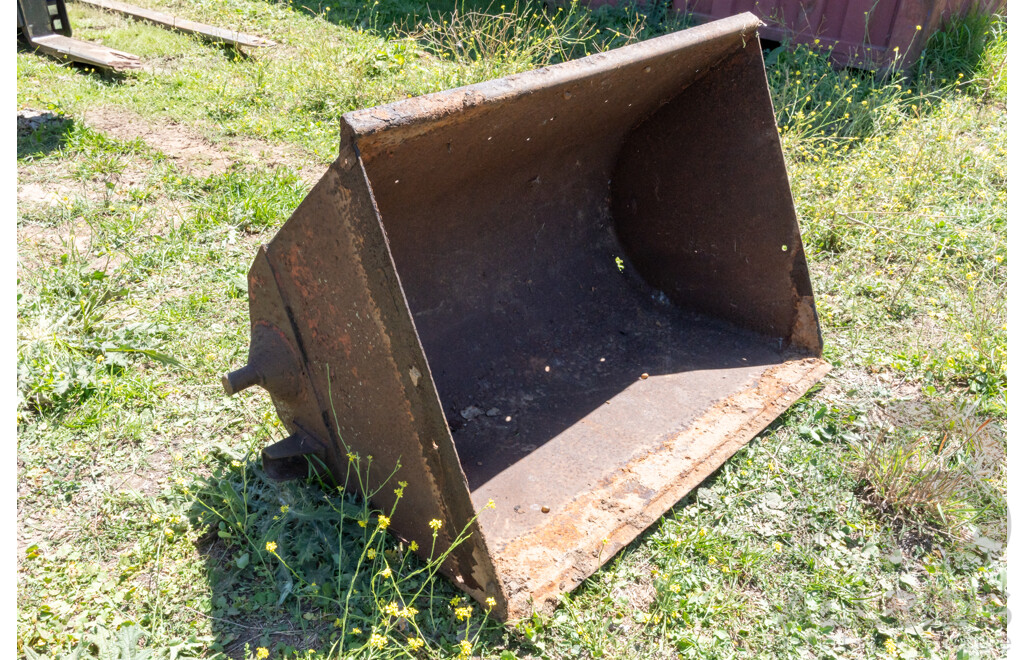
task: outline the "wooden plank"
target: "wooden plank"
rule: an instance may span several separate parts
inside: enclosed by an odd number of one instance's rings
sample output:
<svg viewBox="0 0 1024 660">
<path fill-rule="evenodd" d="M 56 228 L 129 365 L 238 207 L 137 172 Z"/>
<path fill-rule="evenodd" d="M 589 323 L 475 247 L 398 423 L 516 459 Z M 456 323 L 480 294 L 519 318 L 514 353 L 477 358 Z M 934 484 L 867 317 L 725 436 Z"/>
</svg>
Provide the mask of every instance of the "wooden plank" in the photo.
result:
<svg viewBox="0 0 1024 660">
<path fill-rule="evenodd" d="M 51 34 L 31 39 L 30 43 L 37 49 L 49 55 L 65 60 L 70 60 L 98 67 L 120 71 L 132 69 L 141 69 L 141 62 L 138 56 L 97 44 L 55 34 Z"/>
<path fill-rule="evenodd" d="M 196 35 L 206 40 L 239 46 L 254 47 L 267 47 L 275 45 L 274 42 L 255 36 L 240 32 L 217 27 L 184 19 L 168 14 L 135 6 L 115 0 L 77 0 L 81 3 L 98 8 L 116 12 L 138 20 L 146 21 L 178 31 Z"/>
</svg>

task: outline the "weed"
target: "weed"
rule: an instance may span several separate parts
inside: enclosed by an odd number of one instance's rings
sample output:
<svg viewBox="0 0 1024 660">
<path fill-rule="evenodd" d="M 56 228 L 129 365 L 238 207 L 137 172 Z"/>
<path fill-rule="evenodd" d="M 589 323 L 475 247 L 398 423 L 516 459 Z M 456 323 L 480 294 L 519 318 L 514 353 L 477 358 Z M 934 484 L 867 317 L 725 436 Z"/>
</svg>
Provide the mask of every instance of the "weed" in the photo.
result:
<svg viewBox="0 0 1024 660">
<path fill-rule="evenodd" d="M 474 607 L 445 587 L 436 593 L 435 576 L 451 551 L 466 539 L 470 522 L 449 548 L 430 547 L 425 563 L 415 556 L 416 545 L 397 542 L 385 532 L 395 509 L 385 512 L 372 509 L 367 491 L 370 459 L 352 455 L 345 482 L 335 489 L 321 482 L 285 485 L 274 483 L 247 462 L 233 460 L 229 467 L 185 488 L 194 499 L 197 525 L 213 529 L 234 555 L 233 565 L 241 570 L 257 571 L 252 597 L 233 601 L 233 609 L 290 607 L 309 621 L 322 621 L 332 654 L 367 653 L 390 657 L 412 650 L 475 647 L 479 636 L 487 627 L 487 611 L 474 613 Z M 469 627 L 473 617 L 483 617 L 485 624 Z M 432 526 L 435 545 L 438 530 Z M 397 483 L 396 494 L 405 488 Z"/>
<path fill-rule="evenodd" d="M 252 232 L 281 224 L 308 192 L 308 188 L 289 168 L 276 168 L 272 170 L 245 171 L 234 169 L 224 174 L 213 175 L 197 183 L 189 195 L 198 201 L 195 222 L 189 226 L 189 232 L 204 232 L 211 228 L 224 226 Z"/>
<path fill-rule="evenodd" d="M 990 97 L 1006 100 L 1006 18 L 998 15 L 990 15 L 975 11 L 961 19 L 953 22 L 944 30 L 936 33 L 929 39 L 916 67 L 917 76 L 933 81 L 955 81 L 959 84 L 971 87 L 973 92 L 985 98 Z"/>
<path fill-rule="evenodd" d="M 948 435 L 944 435 L 937 443 L 925 436 L 913 440 L 895 441 L 890 437 L 880 437 L 867 443 L 858 453 L 859 464 L 857 474 L 864 484 L 863 492 L 865 498 L 884 513 L 900 518 L 908 517 L 914 521 L 923 520 L 938 529 L 955 532 L 960 518 L 970 511 L 962 496 L 965 475 L 950 468 L 951 454 L 963 452 L 963 443 L 947 449 Z"/>
</svg>

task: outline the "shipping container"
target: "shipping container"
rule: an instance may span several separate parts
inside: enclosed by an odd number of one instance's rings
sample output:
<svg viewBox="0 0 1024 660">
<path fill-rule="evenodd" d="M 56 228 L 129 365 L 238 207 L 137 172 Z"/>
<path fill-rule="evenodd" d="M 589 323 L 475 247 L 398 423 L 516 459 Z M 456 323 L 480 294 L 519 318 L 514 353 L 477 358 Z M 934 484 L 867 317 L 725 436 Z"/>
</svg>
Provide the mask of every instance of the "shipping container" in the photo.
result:
<svg viewBox="0 0 1024 660">
<path fill-rule="evenodd" d="M 874 69 L 891 67 L 905 68 L 917 61 L 930 36 L 941 29 L 955 16 L 964 16 L 975 7 L 986 13 L 1006 13 L 1006 0 L 672 0 L 674 9 L 701 23 L 749 11 L 767 24 L 759 30 L 761 39 L 793 44 L 804 44 L 831 52 L 831 58 L 838 65 Z M 625 4 L 629 0 L 586 0 L 590 7 Z M 642 0 L 636 3 L 641 6 L 648 3 Z"/>
<path fill-rule="evenodd" d="M 767 24 L 759 31 L 762 39 L 808 45 L 831 51 L 831 58 L 838 64 L 874 69 L 891 67 L 904 68 L 916 62 L 931 35 L 944 27 L 952 17 L 965 15 L 974 7 L 987 12 L 1005 10 L 1005 0 L 827 0 L 672 0 L 676 10 L 690 14 L 700 23 L 746 11 L 752 12 Z"/>
</svg>

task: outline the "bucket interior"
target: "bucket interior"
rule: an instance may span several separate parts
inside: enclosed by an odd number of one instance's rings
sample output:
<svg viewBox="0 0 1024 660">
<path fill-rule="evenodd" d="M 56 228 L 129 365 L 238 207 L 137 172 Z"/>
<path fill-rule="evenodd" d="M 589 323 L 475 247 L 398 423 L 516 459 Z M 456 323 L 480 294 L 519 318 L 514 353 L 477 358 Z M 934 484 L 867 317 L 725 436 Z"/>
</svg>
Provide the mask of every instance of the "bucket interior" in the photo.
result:
<svg viewBox="0 0 1024 660">
<path fill-rule="evenodd" d="M 722 178 L 723 173 L 688 173 L 688 157 L 671 158 L 673 147 L 700 138 L 701 132 L 665 145 L 649 170 L 630 153 L 650 139 L 652 122 L 675 122 L 716 98 L 700 85 L 712 85 L 721 55 L 711 51 L 686 63 L 638 64 L 637 70 L 588 78 L 471 113 L 464 119 L 383 147 L 369 141 L 359 146 L 395 264 L 477 509 L 492 498 L 507 515 L 480 518 L 487 540 L 495 550 L 524 535 L 639 456 L 655 451 L 718 401 L 755 384 L 765 370 L 784 361 L 782 334 L 739 327 L 702 299 L 730 298 L 709 270 L 703 281 L 700 258 L 688 270 L 663 272 L 658 262 L 675 263 L 671 255 L 656 255 L 660 240 L 686 250 L 689 227 L 702 220 L 670 206 L 687 202 L 669 191 L 682 186 L 701 201 L 692 206 L 714 208 L 722 189 L 701 193 L 702 176 Z M 711 233 L 730 241 L 758 231 L 745 228 L 750 219 L 728 219 Z M 654 208 L 648 227 L 626 195 L 641 187 Z M 726 162 L 735 150 L 751 149 L 748 138 L 737 134 L 735 144 L 709 145 Z M 787 271 L 756 278 L 769 299 L 778 274 L 786 291 L 792 289 Z M 701 292 L 690 306 L 685 296 L 688 290 Z M 724 135 L 734 130 L 726 122 L 716 130 Z M 713 117 L 722 107 L 699 110 Z"/>
</svg>

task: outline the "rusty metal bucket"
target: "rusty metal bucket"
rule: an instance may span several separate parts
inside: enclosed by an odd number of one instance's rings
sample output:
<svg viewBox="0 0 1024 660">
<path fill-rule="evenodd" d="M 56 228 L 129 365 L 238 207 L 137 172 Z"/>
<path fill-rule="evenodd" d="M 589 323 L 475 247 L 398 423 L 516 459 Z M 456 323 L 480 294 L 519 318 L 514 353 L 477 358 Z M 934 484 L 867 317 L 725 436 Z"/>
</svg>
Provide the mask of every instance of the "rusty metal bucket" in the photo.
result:
<svg viewBox="0 0 1024 660">
<path fill-rule="evenodd" d="M 248 365 L 223 377 L 228 394 L 258 383 L 268 390 L 291 436 L 264 451 L 264 466 L 274 477 L 304 476 L 312 456 L 339 480 L 346 473 L 346 450 L 373 456 L 373 478 L 382 483 L 400 461 L 395 479 L 409 482 L 390 529 L 429 549 L 432 519 L 442 520 L 439 542 L 448 545 L 477 511 L 484 510 L 444 570 L 475 599 L 496 598 L 495 616 L 514 619 L 553 606 L 559 593 L 575 587 L 719 466 L 826 373 L 812 293 L 765 76 L 754 15 L 744 14 L 598 55 L 493 81 L 347 114 L 343 117 L 340 156 L 271 242 L 259 250 L 248 277 L 252 339 Z M 389 509 L 393 488 L 384 488 L 374 502 Z"/>
</svg>

